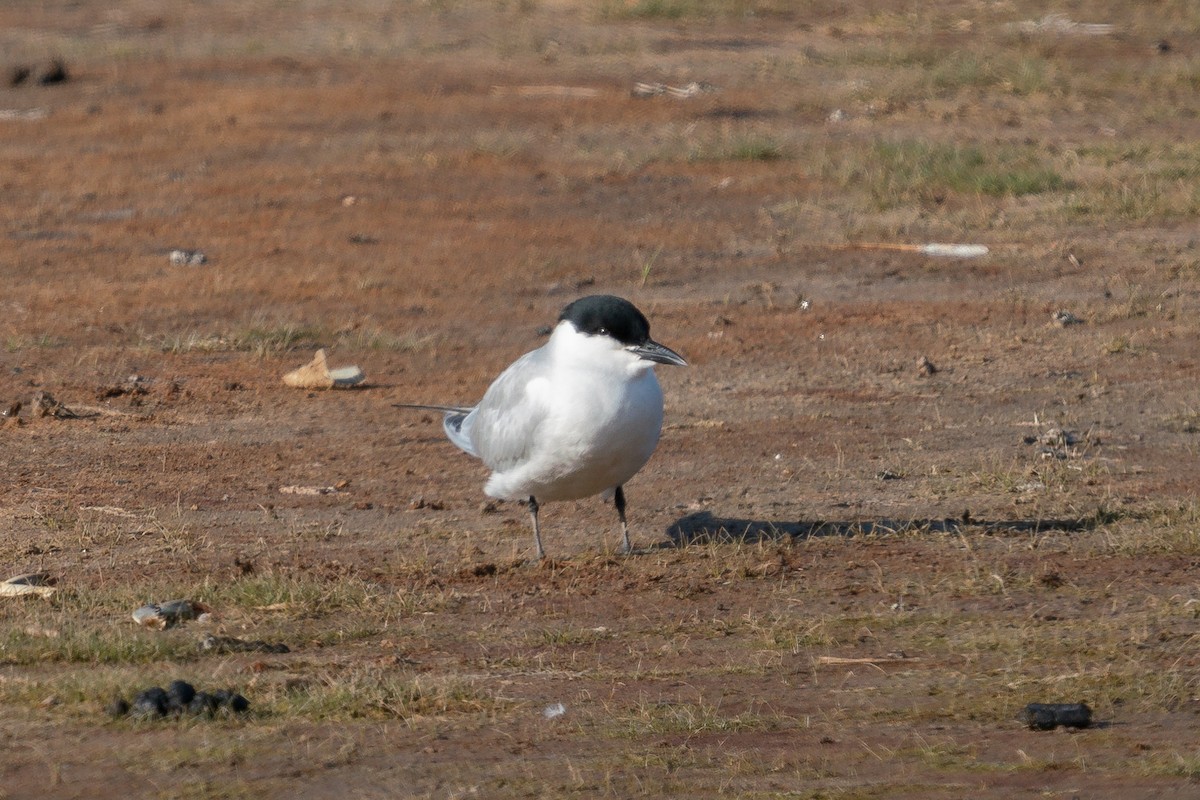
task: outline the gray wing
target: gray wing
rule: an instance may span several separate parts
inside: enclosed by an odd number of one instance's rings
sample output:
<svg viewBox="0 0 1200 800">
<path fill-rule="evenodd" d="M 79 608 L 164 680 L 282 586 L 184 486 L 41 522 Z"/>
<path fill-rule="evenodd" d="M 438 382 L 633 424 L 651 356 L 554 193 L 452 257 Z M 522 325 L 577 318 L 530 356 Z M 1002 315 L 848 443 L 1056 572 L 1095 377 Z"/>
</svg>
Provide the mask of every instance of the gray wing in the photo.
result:
<svg viewBox="0 0 1200 800">
<path fill-rule="evenodd" d="M 495 471 L 503 471 L 523 462 L 534 446 L 537 430 L 549 414 L 544 393 L 537 390 L 545 372 L 545 352 L 535 350 L 519 358 L 493 382 L 478 405 L 458 423 L 458 434 L 465 437 L 473 447 L 473 452 Z M 448 434 L 451 417 L 447 415 Z"/>
</svg>

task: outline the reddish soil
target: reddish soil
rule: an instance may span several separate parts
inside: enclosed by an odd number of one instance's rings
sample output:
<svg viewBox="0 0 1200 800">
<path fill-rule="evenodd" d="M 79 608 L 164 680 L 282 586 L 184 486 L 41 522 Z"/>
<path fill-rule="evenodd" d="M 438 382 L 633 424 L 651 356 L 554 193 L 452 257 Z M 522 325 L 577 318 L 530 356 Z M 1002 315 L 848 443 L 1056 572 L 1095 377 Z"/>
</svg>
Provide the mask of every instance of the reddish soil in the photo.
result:
<svg viewBox="0 0 1200 800">
<path fill-rule="evenodd" d="M 85 4 L 17 4 L 0 15 L 31 65 L 65 47 L 68 82 L 0 89 L 2 143 L 5 246 L 0 401 L 26 404 L 0 431 L 5 571 L 47 570 L 74 593 L 237 581 L 246 569 L 323 584 L 366 580 L 390 596 L 416 590 L 458 598 L 340 644 L 296 641 L 290 656 L 218 658 L 187 669 L 253 690 L 254 681 L 348 667 L 470 677 L 485 700 L 416 718 L 379 712 L 364 719 L 263 713 L 248 722 L 143 726 L 107 721 L 98 696 L 63 697 L 47 709 L 8 694 L 0 735 L 0 797 L 188 796 L 321 797 L 609 796 L 870 797 L 1185 797 L 1196 790 L 1194 612 L 1196 551 L 1161 530 L 1195 536 L 1197 275 L 1193 224 L 979 230 L 993 253 L 974 261 L 842 247 L 841 228 L 815 216 L 779 217 L 785 204 L 837 191 L 801 158 L 686 158 L 670 149 L 691 131 L 754 130 L 817 138 L 840 135 L 773 59 L 847 32 L 767 18 L 704 23 L 583 17 L 557 2 L 528 13 L 498 8 L 310 9 L 299 23 L 275 5 L 218 3 L 185 13 L 129 1 L 105 12 Z M 471 403 L 574 297 L 601 291 L 628 296 L 649 316 L 654 336 L 689 358 L 689 369 L 660 368 L 668 416 L 659 452 L 627 488 L 636 555 L 618 558 L 615 513 L 600 501 L 546 505 L 541 519 L 551 564 L 533 567 L 526 512 L 512 503 L 484 511 L 484 469 L 445 443 L 435 414 L 397 411 L 393 402 Z M 1093 627 L 1130 651 L 1098 697 L 1057 697 L 1054 677 L 1098 669 L 1116 647 L 1049 656 L 1010 650 L 1003 626 L 1074 639 Z M 1012 718 L 1024 701 L 1089 700 L 1103 724 L 1088 731 L 1034 734 Z M 361 365 L 369 382 L 353 391 L 299 392 L 279 380 L 324 345 L 332 363 Z M 991 140 L 993 108 L 945 120 L 914 108 L 878 125 Z M 60 680 L 88 663 L 23 663 L 0 652 L 0 685 Z M 709 81 L 717 90 L 689 99 L 631 96 L 634 81 Z M 90 541 L 108 510 L 160 521 Z M 1079 436 L 1059 457 L 1023 440 L 1058 427 Z M 1177 674 L 1175 694 L 1149 696 L 1127 675 Z M 34 418 L 29 402 L 44 390 L 80 416 Z M 1101 118 L 1062 112 L 1059 137 L 1100 128 Z M 814 630 L 791 645 L 770 643 L 770 623 L 797 633 L 811 618 Z M 203 249 L 205 265 L 170 264 L 173 248 Z M 1071 63 L 1134 56 L 1121 41 Z M 1128 612 L 1144 629 L 1113 634 L 1109 620 Z M 908 602 L 923 616 L 902 625 L 887 615 Z M 281 492 L 292 486 L 341 488 L 321 497 Z M 1050 323 L 1060 307 L 1084 318 L 1079 326 Z M 17 637 L 23 613 L 10 607 L 2 621 Z M 559 700 L 568 713 L 546 721 L 540 709 Z M 585 87 L 582 96 L 528 87 Z"/>
</svg>

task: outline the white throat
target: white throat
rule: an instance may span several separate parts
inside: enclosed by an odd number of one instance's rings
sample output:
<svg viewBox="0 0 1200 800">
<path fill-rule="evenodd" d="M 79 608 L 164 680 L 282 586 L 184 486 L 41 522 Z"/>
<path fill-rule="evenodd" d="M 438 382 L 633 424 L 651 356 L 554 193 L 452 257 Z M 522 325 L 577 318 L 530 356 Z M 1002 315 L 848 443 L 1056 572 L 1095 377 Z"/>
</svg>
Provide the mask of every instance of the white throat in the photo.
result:
<svg viewBox="0 0 1200 800">
<path fill-rule="evenodd" d="M 653 368 L 654 363 L 641 358 L 610 336 L 595 334 L 585 334 L 578 331 L 570 321 L 562 321 L 556 327 L 546 347 L 557 366 L 568 368 L 586 368 L 601 372 L 615 372 L 630 376 L 640 375 Z"/>
</svg>

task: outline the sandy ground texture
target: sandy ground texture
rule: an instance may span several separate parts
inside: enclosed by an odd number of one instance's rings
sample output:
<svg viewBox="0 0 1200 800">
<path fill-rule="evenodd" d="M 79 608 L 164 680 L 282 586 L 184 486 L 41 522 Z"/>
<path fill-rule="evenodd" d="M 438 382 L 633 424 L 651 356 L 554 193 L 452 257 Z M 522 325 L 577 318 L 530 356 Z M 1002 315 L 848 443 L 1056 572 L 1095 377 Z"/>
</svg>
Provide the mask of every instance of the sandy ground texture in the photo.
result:
<svg viewBox="0 0 1200 800">
<path fill-rule="evenodd" d="M 17 1 L 0 5 L 0 221 L 0 406 L 0 569 L 49 574 L 55 594 L 0 598 L 0 797 L 289 797 L 1132 798 L 1200 795 L 1198 727 L 1200 331 L 1200 14 L 1187 2 L 980 3 L 569 1 L 82 3 Z M 395 410 L 395 402 L 472 403 L 510 360 L 537 346 L 566 302 L 599 291 L 630 297 L 690 368 L 658 368 L 668 406 L 661 446 L 627 490 L 635 554 L 620 557 L 615 512 L 600 499 L 544 506 L 545 564 L 533 564 L 527 514 L 518 504 L 484 502 L 484 469 L 444 441 L 437 414 Z M 137 720 L 105 714 L 111 697 L 179 679 L 245 694 L 248 713 Z M 355 390 L 303 391 L 279 380 L 319 349 L 368 376 Z M 1086 730 L 1029 731 L 1016 717 L 1027 702 L 1088 702 L 1095 720 Z M 134 608 L 175 598 L 204 603 L 212 614 L 159 631 L 134 624 Z M 987 245 L 984 257 L 946 257 L 910 247 L 935 241 Z"/>
</svg>

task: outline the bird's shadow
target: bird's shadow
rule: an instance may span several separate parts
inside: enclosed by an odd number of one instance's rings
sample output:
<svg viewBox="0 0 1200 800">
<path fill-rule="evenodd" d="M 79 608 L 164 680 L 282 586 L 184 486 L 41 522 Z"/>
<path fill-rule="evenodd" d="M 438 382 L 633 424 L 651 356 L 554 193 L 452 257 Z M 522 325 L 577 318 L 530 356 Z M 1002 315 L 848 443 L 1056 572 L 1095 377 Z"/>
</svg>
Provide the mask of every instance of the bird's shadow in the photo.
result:
<svg viewBox="0 0 1200 800">
<path fill-rule="evenodd" d="M 715 516 L 712 512 L 704 511 L 686 515 L 674 521 L 665 531 L 669 541 L 662 543 L 661 547 L 682 547 L 699 543 L 761 542 L 838 536 L 842 537 L 915 533 L 995 533 L 1033 534 L 1049 532 L 1078 532 L 1090 530 L 1112 521 L 1111 515 L 1101 512 L 1080 518 L 1050 518 L 999 520 L 978 520 L 965 515 L 959 518 L 866 519 L 849 521 L 827 520 L 802 521 L 766 520 Z"/>
</svg>

